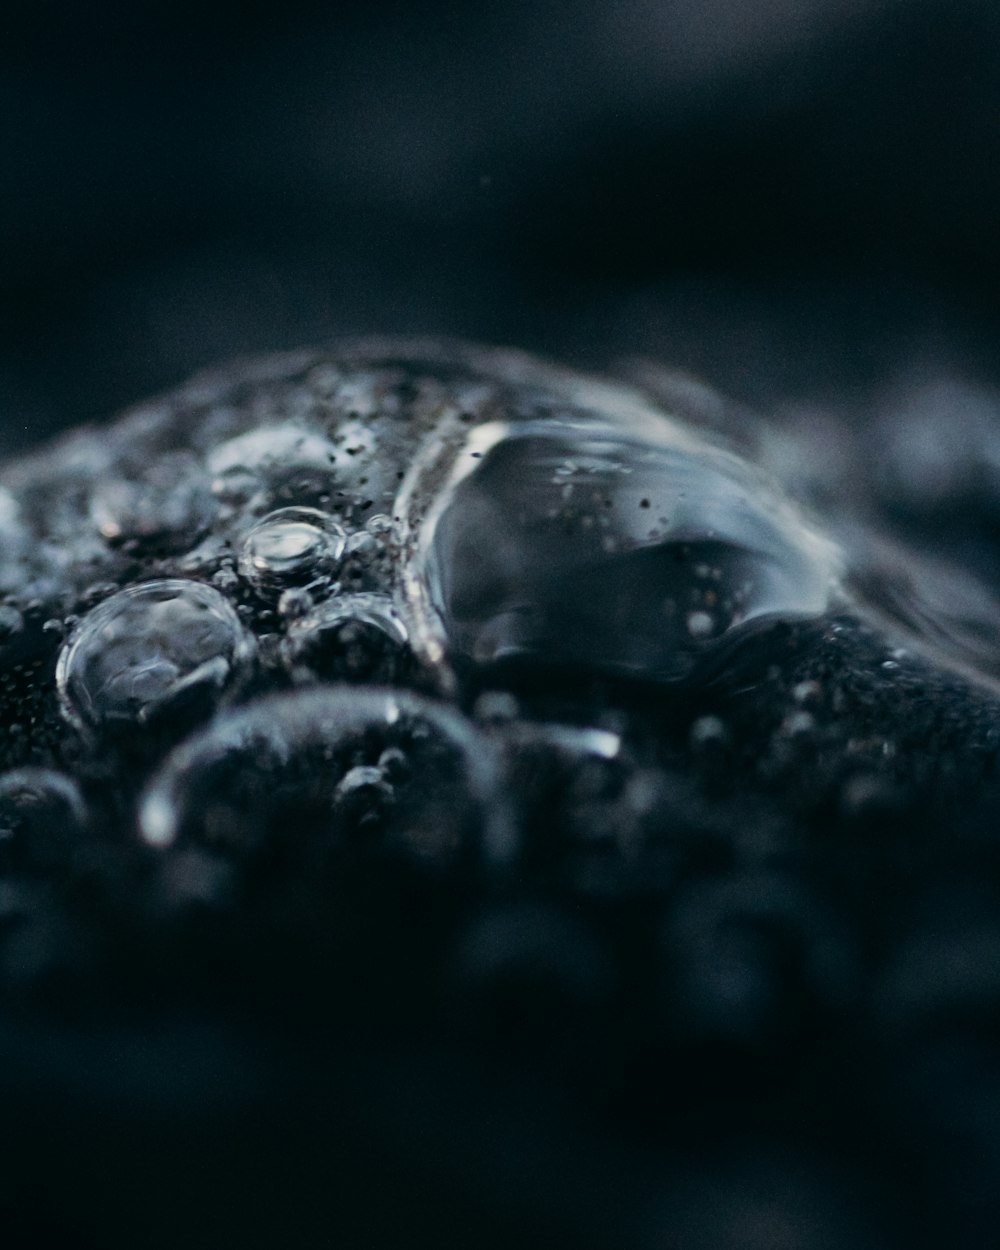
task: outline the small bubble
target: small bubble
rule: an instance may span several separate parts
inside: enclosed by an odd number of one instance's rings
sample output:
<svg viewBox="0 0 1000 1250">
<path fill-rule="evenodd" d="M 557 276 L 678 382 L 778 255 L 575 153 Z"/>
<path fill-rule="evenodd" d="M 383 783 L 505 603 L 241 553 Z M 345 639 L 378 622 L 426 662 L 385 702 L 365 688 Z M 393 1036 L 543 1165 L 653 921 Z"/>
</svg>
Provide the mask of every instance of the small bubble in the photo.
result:
<svg viewBox="0 0 1000 1250">
<path fill-rule="evenodd" d="M 216 693 L 231 682 L 253 654 L 253 640 L 226 599 L 208 585 L 180 579 L 161 579 L 122 590 L 90 611 L 59 654 L 56 677 L 63 714 L 77 727 L 97 728 L 141 723 L 189 695 Z"/>
<path fill-rule="evenodd" d="M 251 476 L 257 482 L 261 473 L 276 468 L 283 472 L 296 468 L 313 468 L 329 472 L 335 458 L 335 448 L 325 437 L 292 422 L 287 422 L 257 428 L 233 438 L 213 448 L 207 459 L 209 471 L 218 480 L 228 475 L 236 475 L 229 480 L 249 483 Z"/>
<path fill-rule="evenodd" d="M 346 773 L 334 789 L 332 799 L 333 818 L 342 825 L 360 831 L 377 825 L 384 819 L 386 807 L 394 800 L 393 788 L 378 765 L 357 765 Z"/>
<path fill-rule="evenodd" d="M 686 621 L 688 632 L 692 638 L 699 639 L 706 638 L 711 635 L 715 627 L 715 620 L 709 613 L 701 611 L 689 613 Z"/>
<path fill-rule="evenodd" d="M 397 680 L 407 671 L 410 661 L 407 630 L 388 596 L 376 593 L 359 593 L 329 599 L 307 615 L 291 622 L 285 642 L 286 662 L 293 673 L 304 670 L 308 675 L 326 680 L 387 682 Z"/>
<path fill-rule="evenodd" d="M 791 713 L 782 723 L 781 730 L 787 737 L 799 737 L 809 735 L 816 727 L 816 720 L 812 714 L 804 710 Z"/>
<path fill-rule="evenodd" d="M 0 644 L 4 643 L 24 630 L 24 620 L 22 614 L 16 608 L 9 604 L 0 604 Z"/>
<path fill-rule="evenodd" d="M 239 564 L 242 575 L 255 587 L 264 588 L 293 582 L 308 581 L 335 568 L 344 553 L 346 538 L 343 529 L 327 515 L 313 508 L 291 507 L 272 512 L 255 525 L 246 536 L 241 550 Z"/>
<path fill-rule="evenodd" d="M 374 537 L 385 540 L 392 537 L 395 530 L 395 524 L 392 518 L 385 514 L 377 513 L 370 516 L 365 523 L 365 530 Z"/>
<path fill-rule="evenodd" d="M 350 536 L 346 545 L 346 556 L 364 560 L 370 560 L 381 553 L 382 547 L 377 538 L 373 535 L 365 531 L 358 531 Z"/>
<path fill-rule="evenodd" d="M 211 480 L 211 492 L 222 503 L 231 507 L 246 504 L 260 491 L 262 484 L 258 475 L 242 466 L 233 466 L 220 473 Z"/>
<path fill-rule="evenodd" d="M 314 606 L 314 601 L 312 595 L 306 588 L 294 587 L 283 591 L 276 606 L 280 615 L 288 619 L 295 619 L 300 618 L 308 614 Z"/>
<path fill-rule="evenodd" d="M 213 585 L 218 589 L 226 593 L 231 593 L 239 584 L 239 579 L 234 569 L 228 565 L 221 568 L 214 573 L 211 580 Z"/>
<path fill-rule="evenodd" d="M 692 725 L 690 733 L 690 739 L 693 746 L 700 747 L 724 743 L 728 737 L 728 733 L 725 723 L 720 717 L 713 715 L 707 715 L 697 719 Z"/>
<path fill-rule="evenodd" d="M 65 863 L 82 835 L 87 822 L 86 808 L 77 784 L 68 776 L 47 768 L 28 767 L 3 774 L 0 778 L 0 862 L 19 868 L 45 869 Z"/>
<path fill-rule="evenodd" d="M 473 711 L 474 716 L 478 721 L 500 723 L 516 719 L 520 714 L 520 704 L 514 695 L 504 691 L 486 691 L 477 697 Z"/>
</svg>

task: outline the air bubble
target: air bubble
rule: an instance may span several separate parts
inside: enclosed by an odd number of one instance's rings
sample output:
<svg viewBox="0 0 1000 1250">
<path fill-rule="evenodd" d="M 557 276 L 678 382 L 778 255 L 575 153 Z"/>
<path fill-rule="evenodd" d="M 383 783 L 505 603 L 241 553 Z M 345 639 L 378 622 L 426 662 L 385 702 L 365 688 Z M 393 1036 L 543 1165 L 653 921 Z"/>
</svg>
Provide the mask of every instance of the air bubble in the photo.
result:
<svg viewBox="0 0 1000 1250">
<path fill-rule="evenodd" d="M 814 532 L 766 479 L 745 463 L 652 410 L 643 421 L 625 414 L 618 425 L 573 410 L 546 420 L 488 423 L 472 430 L 462 444 L 426 451 L 404 485 L 396 508 L 404 518 L 412 555 L 404 580 L 415 648 L 433 663 L 446 658 L 456 670 L 521 661 L 569 665 L 608 673 L 670 681 L 688 677 L 702 657 L 750 626 L 771 620 L 820 617 L 838 586 L 839 556 L 833 545 Z"/>
<path fill-rule="evenodd" d="M 419 866 L 449 871 L 472 857 L 497 865 L 508 863 L 515 847 L 496 748 L 456 711 L 412 694 L 381 689 L 322 689 L 265 697 L 239 708 L 175 749 L 149 787 L 140 806 L 139 825 L 144 842 L 161 849 L 182 841 L 204 846 L 226 845 L 250 856 L 262 848 L 310 837 L 334 845 L 353 845 Z"/>
<path fill-rule="evenodd" d="M 358 681 L 381 682 L 398 681 L 408 670 L 411 660 L 406 627 L 388 596 L 376 593 L 360 593 L 331 598 L 304 616 L 291 621 L 284 645 L 285 661 L 295 675 L 332 681 Z"/>
<path fill-rule="evenodd" d="M 56 678 L 63 713 L 76 727 L 93 729 L 142 723 L 180 703 L 209 694 L 215 696 L 234 680 L 253 654 L 254 642 L 225 598 L 208 585 L 180 579 L 160 579 L 120 591 L 88 613 L 59 655 Z"/>
<path fill-rule="evenodd" d="M 0 774 L 0 864 L 19 869 L 43 869 L 64 863 L 81 836 L 87 823 L 86 807 L 76 782 L 71 778 L 52 769 L 27 767 Z"/>
<path fill-rule="evenodd" d="M 263 589 L 310 581 L 333 570 L 343 555 L 346 538 L 343 529 L 327 515 L 317 509 L 298 507 L 289 507 L 272 512 L 255 525 L 246 536 L 241 551 L 239 565 L 242 575 L 255 587 Z"/>
<path fill-rule="evenodd" d="M 23 631 L 24 627 L 24 619 L 20 611 L 10 604 L 0 604 L 0 644 L 4 644 Z"/>
<path fill-rule="evenodd" d="M 692 638 L 699 639 L 707 638 L 713 633 L 715 626 L 714 618 L 707 612 L 701 611 L 690 613 L 687 619 L 687 629 Z"/>
<path fill-rule="evenodd" d="M 249 475 L 259 475 L 271 469 L 277 469 L 283 472 L 291 468 L 310 468 L 330 471 L 336 457 L 335 447 L 323 436 L 291 422 L 257 428 L 218 445 L 209 454 L 207 460 L 209 471 L 217 479 L 232 475 L 247 484 Z"/>
</svg>

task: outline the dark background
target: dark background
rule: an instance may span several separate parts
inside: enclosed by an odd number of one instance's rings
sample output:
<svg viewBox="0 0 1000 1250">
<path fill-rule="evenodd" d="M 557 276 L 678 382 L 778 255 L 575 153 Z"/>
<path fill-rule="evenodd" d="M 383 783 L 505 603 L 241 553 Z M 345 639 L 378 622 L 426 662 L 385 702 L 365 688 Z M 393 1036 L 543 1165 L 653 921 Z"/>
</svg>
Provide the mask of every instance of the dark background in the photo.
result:
<svg viewBox="0 0 1000 1250">
<path fill-rule="evenodd" d="M 881 389 L 917 369 L 995 381 L 1000 263 L 1000 11 L 993 0 L 601 0 L 342 6 L 308 0 L 239 4 L 112 0 L 76 5 L 5 0 L 0 30 L 0 449 L 12 449 L 79 420 L 104 416 L 220 357 L 366 331 L 430 331 L 518 344 L 598 367 L 622 354 L 642 353 L 697 371 L 737 396 L 762 406 L 820 402 L 862 414 Z"/>
</svg>

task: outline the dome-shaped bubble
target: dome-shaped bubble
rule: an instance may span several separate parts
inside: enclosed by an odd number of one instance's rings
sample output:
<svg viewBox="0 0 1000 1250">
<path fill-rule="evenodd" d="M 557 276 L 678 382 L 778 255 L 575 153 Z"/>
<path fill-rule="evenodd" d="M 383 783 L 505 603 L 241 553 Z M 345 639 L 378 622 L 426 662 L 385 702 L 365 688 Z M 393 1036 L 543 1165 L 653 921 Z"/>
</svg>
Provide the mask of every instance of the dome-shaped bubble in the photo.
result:
<svg viewBox="0 0 1000 1250">
<path fill-rule="evenodd" d="M 44 869 L 64 862 L 86 827 L 87 811 L 77 783 L 70 777 L 49 768 L 26 767 L 0 774 L 0 866 Z"/>
<path fill-rule="evenodd" d="M 56 676 L 63 713 L 75 725 L 92 729 L 141 723 L 189 696 L 215 695 L 235 678 L 253 654 L 253 641 L 229 603 L 220 593 L 207 585 L 182 579 L 160 579 L 120 591 L 88 612 L 60 653 Z"/>
<path fill-rule="evenodd" d="M 246 535 L 240 555 L 240 571 L 251 584 L 260 589 L 277 588 L 296 583 L 307 582 L 330 572 L 335 568 L 343 553 L 346 539 L 343 529 L 327 515 L 317 509 L 290 507 L 276 510 L 263 518 Z"/>
<path fill-rule="evenodd" d="M 292 621 L 283 644 L 284 661 L 293 673 L 330 681 L 357 681 L 386 682 L 399 680 L 411 664 L 407 628 L 387 595 L 372 592 L 336 596 L 319 605 L 307 614 Z"/>
<path fill-rule="evenodd" d="M 352 846 L 434 869 L 450 869 L 474 854 L 499 865 L 511 858 L 513 839 L 497 754 L 492 744 L 455 710 L 406 692 L 340 687 L 311 689 L 264 697 L 235 710 L 174 750 L 154 779 L 140 804 L 139 823 L 142 837 L 151 846 L 168 847 L 182 840 L 205 846 L 229 846 L 239 854 L 313 837 L 332 846 Z"/>
<path fill-rule="evenodd" d="M 835 548 L 810 530 L 793 508 L 741 459 L 695 436 L 664 417 L 608 423 L 585 412 L 572 411 L 543 420 L 491 422 L 472 430 L 459 447 L 425 456 L 404 485 L 398 506 L 408 525 L 411 558 L 405 588 L 414 626 L 413 645 L 432 661 L 447 656 L 456 667 L 528 660 L 667 681 L 687 677 L 704 655 L 744 627 L 767 619 L 815 617 L 826 610 L 839 568 Z"/>
</svg>

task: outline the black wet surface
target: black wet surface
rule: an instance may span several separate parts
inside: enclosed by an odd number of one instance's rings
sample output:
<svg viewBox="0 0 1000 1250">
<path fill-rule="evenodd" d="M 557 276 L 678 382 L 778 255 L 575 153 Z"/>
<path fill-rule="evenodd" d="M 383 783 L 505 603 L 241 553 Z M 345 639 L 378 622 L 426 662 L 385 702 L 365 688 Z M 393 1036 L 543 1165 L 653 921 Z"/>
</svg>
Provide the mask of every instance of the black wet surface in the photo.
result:
<svg viewBox="0 0 1000 1250">
<path fill-rule="evenodd" d="M 93 435 L 85 433 L 3 469 L 6 523 L 28 537 L 6 575 L 5 605 L 21 617 L 5 645 L 0 910 L 0 1082 L 17 1146 L 8 1169 L 11 1219 L 104 1240 L 397 1243 L 635 1246 L 979 1246 L 997 1220 L 995 1189 L 1000 870 L 996 847 L 998 695 L 940 636 L 893 630 L 843 589 L 833 560 L 828 602 L 736 623 L 679 670 L 661 662 L 626 672 L 602 662 L 630 626 L 603 616 L 587 650 L 542 637 L 531 655 L 468 657 L 447 616 L 435 625 L 420 594 L 422 531 L 444 489 L 458 526 L 463 503 L 436 456 L 500 412 L 542 422 L 555 397 L 608 440 L 621 420 L 632 448 L 639 418 L 699 463 L 719 434 L 676 423 L 647 400 L 523 359 L 453 346 L 363 343 L 219 371 Z M 231 463 L 211 480 L 216 520 L 167 553 L 127 534 L 103 535 L 89 497 L 182 451 L 211 464 L 219 444 L 253 454 L 236 493 Z M 240 554 L 247 533 L 276 507 L 318 507 L 347 532 L 353 573 L 318 555 L 306 613 L 279 609 Z M 389 603 L 409 662 L 386 674 L 383 634 L 325 632 L 321 646 L 288 645 L 319 611 Z M 251 639 L 238 677 L 188 681 L 183 656 L 200 666 L 220 603 Z M 729 469 L 794 543 L 843 520 L 821 506 L 807 524 L 776 483 L 747 467 Z M 128 634 L 103 654 L 100 643 L 123 587 L 148 583 L 149 620 L 133 605 Z M 199 588 L 207 612 L 165 637 L 159 611 L 181 587 Z M 720 518 L 718 479 L 699 499 L 697 473 L 684 475 L 685 524 Z M 525 568 L 499 542 L 523 513 L 497 514 L 492 558 L 516 588 Z M 330 470 L 289 473 L 285 462 L 326 439 Z M 693 580 L 722 585 L 727 569 L 725 526 L 704 572 Z M 64 692 L 87 648 L 88 716 Z M 662 654 L 691 642 L 665 606 Z M 691 593 L 690 559 L 666 580 L 667 596 Z M 608 511 L 597 497 L 576 505 L 575 521 Z M 534 476 L 511 476 L 532 508 Z"/>
<path fill-rule="evenodd" d="M 517 607 L 526 580 L 549 618 L 492 661 L 431 658 L 441 617 L 403 612 L 391 506 L 416 450 L 469 370 L 432 351 L 422 391 L 398 364 L 390 386 L 341 392 L 326 350 L 287 366 L 248 364 L 142 410 L 110 467 L 89 433 L 59 473 L 49 450 L 19 474 L 20 520 L 0 493 L 0 1209 L 5 1243 L 686 1247 L 717 1250 L 989 1246 L 998 1240 L 1000 875 L 996 846 L 1000 411 L 997 97 L 1000 23 L 988 0 L 813 0 L 791 5 L 705 0 L 414 6 L 120 4 L 7 3 L 0 26 L 0 442 L 5 458 L 225 359 L 358 333 L 446 334 L 514 345 L 637 379 L 672 413 L 715 432 L 777 481 L 846 555 L 846 584 L 824 614 L 732 625 L 696 567 L 738 567 L 732 547 L 680 563 L 685 626 L 625 647 L 600 596 L 604 558 L 643 566 L 625 597 L 655 623 L 664 547 L 617 555 L 574 535 L 588 563 L 562 572 L 579 617 L 537 569 L 547 521 L 498 537 L 508 510 L 475 529 L 474 610 Z M 255 639 L 251 664 L 166 684 L 145 723 L 70 727 L 56 697 L 56 660 L 89 616 L 124 586 L 169 577 L 212 586 Z M 457 756 L 430 733 L 416 774 L 383 727 L 281 760 L 282 719 L 318 682 L 392 686 L 455 712 L 503 773 L 500 830 L 483 856 Z M 245 707 L 270 710 L 229 772 L 203 765 L 193 817 L 169 848 L 139 837 L 135 814 L 163 760 Z M 314 580 L 247 576 L 246 526 L 281 508 L 332 508 L 349 541 Z M 520 562 L 499 599 L 480 593 L 500 551 Z M 299 439 L 298 421 L 335 421 L 343 443 Z M 489 419 L 535 411 L 536 399 L 505 393 Z M 291 426 L 249 446 L 239 436 L 256 419 Z"/>
</svg>

